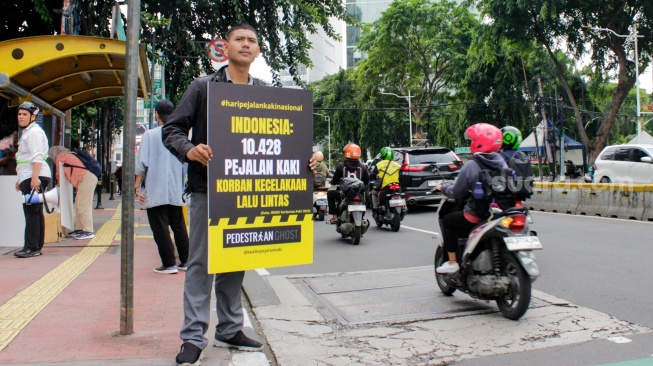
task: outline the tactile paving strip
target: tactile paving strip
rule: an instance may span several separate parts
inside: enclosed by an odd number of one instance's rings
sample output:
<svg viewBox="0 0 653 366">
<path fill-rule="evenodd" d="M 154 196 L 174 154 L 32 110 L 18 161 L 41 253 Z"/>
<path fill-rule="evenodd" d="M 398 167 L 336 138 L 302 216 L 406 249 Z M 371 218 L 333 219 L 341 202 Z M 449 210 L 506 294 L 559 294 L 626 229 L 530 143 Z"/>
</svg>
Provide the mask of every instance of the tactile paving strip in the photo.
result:
<svg viewBox="0 0 653 366">
<path fill-rule="evenodd" d="M 4 349 L 29 323 L 73 281 L 101 255 L 105 252 L 111 243 L 120 225 L 121 206 L 119 205 L 111 219 L 104 224 L 86 246 L 78 253 L 74 255 L 49 272 L 19 293 L 0 307 L 0 352 Z"/>
</svg>

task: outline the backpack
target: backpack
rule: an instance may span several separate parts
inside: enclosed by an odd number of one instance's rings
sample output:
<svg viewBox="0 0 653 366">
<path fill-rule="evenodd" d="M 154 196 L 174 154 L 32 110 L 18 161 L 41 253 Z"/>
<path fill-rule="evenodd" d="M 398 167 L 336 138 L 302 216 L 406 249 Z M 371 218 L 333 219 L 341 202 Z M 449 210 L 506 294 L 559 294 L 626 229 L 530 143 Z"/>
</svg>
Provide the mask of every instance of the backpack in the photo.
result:
<svg viewBox="0 0 653 366">
<path fill-rule="evenodd" d="M 74 155 L 82 162 L 84 166 L 82 167 L 68 164 L 64 164 L 64 167 L 77 168 L 82 168 L 87 170 L 93 174 L 100 180 L 102 173 L 101 166 L 98 161 L 93 158 L 89 153 L 84 150 L 79 150 L 71 153 Z"/>
<path fill-rule="evenodd" d="M 509 180 L 509 187 L 515 194 L 518 200 L 524 200 L 532 196 L 534 177 L 531 162 L 527 155 L 520 151 L 516 151 L 512 155 L 508 153 L 502 153 L 508 160 L 507 165 L 513 172 L 515 179 L 513 180 Z"/>
<path fill-rule="evenodd" d="M 315 172 L 313 176 L 314 176 L 314 188 L 321 188 L 325 187 L 326 182 L 326 178 L 324 174 L 321 172 Z"/>
<path fill-rule="evenodd" d="M 482 186 L 482 192 L 476 192 L 476 189 L 472 192 L 476 205 L 477 212 L 485 217 L 489 216 L 489 212 L 490 204 L 494 204 L 498 205 L 500 209 L 505 210 L 514 206 L 517 199 L 516 194 L 509 188 L 514 184 L 515 178 L 511 169 L 507 167 L 503 167 L 499 169 L 491 169 L 478 158 L 474 157 L 474 161 L 478 164 L 481 169 L 479 175 L 479 179 L 476 184 Z"/>
</svg>

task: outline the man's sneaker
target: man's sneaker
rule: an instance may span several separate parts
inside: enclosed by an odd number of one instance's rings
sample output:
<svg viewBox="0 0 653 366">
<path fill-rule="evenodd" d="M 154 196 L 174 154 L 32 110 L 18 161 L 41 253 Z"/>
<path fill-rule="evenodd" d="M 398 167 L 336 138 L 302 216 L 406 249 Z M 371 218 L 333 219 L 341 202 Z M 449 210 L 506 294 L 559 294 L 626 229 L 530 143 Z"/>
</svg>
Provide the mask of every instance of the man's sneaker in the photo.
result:
<svg viewBox="0 0 653 366">
<path fill-rule="evenodd" d="M 36 251 L 28 249 L 24 249 L 15 253 L 14 255 L 20 258 L 27 258 L 34 257 L 42 255 L 43 254 L 39 251 Z"/>
<path fill-rule="evenodd" d="M 94 237 L 94 233 L 92 232 L 88 232 L 82 231 L 73 237 L 78 240 L 92 239 Z"/>
<path fill-rule="evenodd" d="M 199 365 L 201 364 L 200 360 L 203 358 L 203 354 L 202 349 L 193 344 L 189 342 L 184 342 L 181 347 L 180 351 L 176 357 L 176 363 L 178 366 L 189 365 Z"/>
<path fill-rule="evenodd" d="M 436 269 L 436 272 L 440 274 L 452 274 L 458 272 L 460 268 L 458 263 L 449 264 L 451 263 L 447 261 Z"/>
<path fill-rule="evenodd" d="M 178 273 L 178 269 L 177 266 L 166 267 L 162 266 L 154 269 L 154 272 L 165 274 L 174 274 Z"/>
<path fill-rule="evenodd" d="M 187 263 L 180 263 L 177 267 L 178 270 L 185 271 L 187 270 Z"/>
<path fill-rule="evenodd" d="M 82 234 L 82 230 L 75 230 L 70 232 L 65 236 L 68 237 L 74 237 L 80 234 L 81 232 Z"/>
<path fill-rule="evenodd" d="M 247 337 L 240 329 L 233 337 L 228 340 L 222 340 L 214 339 L 214 346 L 218 347 L 229 348 L 234 348 L 238 349 L 242 351 L 260 351 L 262 348 L 262 344 L 257 341 Z"/>
</svg>

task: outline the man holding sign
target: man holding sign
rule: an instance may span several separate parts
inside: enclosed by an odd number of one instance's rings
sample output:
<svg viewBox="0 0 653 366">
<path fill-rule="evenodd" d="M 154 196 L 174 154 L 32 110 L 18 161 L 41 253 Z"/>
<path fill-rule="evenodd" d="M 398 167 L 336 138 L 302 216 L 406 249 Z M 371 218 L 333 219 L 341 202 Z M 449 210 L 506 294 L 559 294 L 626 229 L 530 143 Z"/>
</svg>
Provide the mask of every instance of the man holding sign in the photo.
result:
<svg viewBox="0 0 653 366">
<path fill-rule="evenodd" d="M 261 343 L 246 336 L 242 331 L 244 320 L 241 302 L 241 289 L 245 271 L 228 272 L 214 275 L 208 273 L 208 251 L 207 166 L 214 155 L 211 147 L 207 145 L 207 92 L 209 83 L 216 82 L 252 85 L 266 85 L 263 81 L 252 78 L 249 74 L 250 67 L 260 52 L 257 33 L 251 25 L 241 24 L 231 28 L 227 34 L 227 42 L 223 48 L 229 58 L 229 64 L 218 70 L 216 74 L 195 79 L 182 97 L 176 109 L 163 129 L 164 145 L 182 161 L 189 161 L 188 174 L 188 189 L 192 195 L 190 206 L 190 245 L 187 271 L 184 289 L 184 309 L 185 319 L 180 334 L 183 344 L 176 359 L 177 365 L 195 365 L 199 360 L 203 350 L 208 344 L 205 334 L 208 329 L 210 314 L 210 299 L 214 276 L 217 305 L 218 324 L 216 328 L 214 344 L 219 347 L 228 347 L 248 351 L 259 351 L 262 347 Z M 188 140 L 188 132 L 192 129 L 192 140 Z"/>
</svg>

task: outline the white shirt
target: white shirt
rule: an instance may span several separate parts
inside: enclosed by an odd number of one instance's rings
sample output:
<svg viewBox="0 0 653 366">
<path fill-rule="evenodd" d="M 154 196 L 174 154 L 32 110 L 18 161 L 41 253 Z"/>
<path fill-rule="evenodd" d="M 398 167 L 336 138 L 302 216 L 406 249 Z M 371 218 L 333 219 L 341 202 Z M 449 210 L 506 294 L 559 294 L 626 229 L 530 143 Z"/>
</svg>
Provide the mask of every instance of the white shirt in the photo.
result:
<svg viewBox="0 0 653 366">
<path fill-rule="evenodd" d="M 49 147 L 47 137 L 41 127 L 34 121 L 30 126 L 23 130 L 18 146 L 18 151 L 16 155 L 17 165 L 17 171 L 18 183 L 27 179 L 31 179 L 33 171 L 33 163 L 41 163 L 41 167 L 39 176 L 51 178 L 51 171 L 49 166 L 45 161 Z"/>
</svg>

